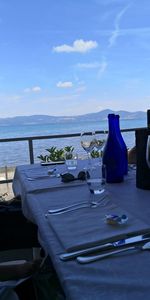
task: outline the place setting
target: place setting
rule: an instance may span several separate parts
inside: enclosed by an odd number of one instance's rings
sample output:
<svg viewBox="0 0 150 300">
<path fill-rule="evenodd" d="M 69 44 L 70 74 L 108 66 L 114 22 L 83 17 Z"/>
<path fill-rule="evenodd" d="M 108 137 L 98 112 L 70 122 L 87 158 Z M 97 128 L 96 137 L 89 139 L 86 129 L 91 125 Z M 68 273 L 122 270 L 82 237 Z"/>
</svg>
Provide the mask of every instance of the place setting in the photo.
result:
<svg viewBox="0 0 150 300">
<path fill-rule="evenodd" d="M 150 249 L 150 244 L 146 244 L 150 241 L 150 229 L 149 225 L 140 219 L 135 217 L 130 211 L 126 210 L 119 205 L 115 203 L 110 194 L 106 180 L 106 169 L 101 160 L 96 164 L 88 163 L 84 170 L 79 172 L 78 177 L 85 177 L 87 193 L 79 196 L 82 201 L 68 205 L 51 209 L 47 212 L 45 216 L 49 225 L 55 233 L 58 239 L 63 247 L 64 251 L 60 256 L 60 260 L 65 261 L 75 258 L 78 263 L 83 264 L 93 262 L 118 253 L 124 252 L 128 250 L 130 251 L 141 249 L 141 250 Z M 72 174 L 67 173 L 62 178 L 65 182 L 69 181 L 76 180 Z M 142 243 L 138 248 L 136 245 Z M 145 245 L 142 249 L 143 242 Z"/>
<path fill-rule="evenodd" d="M 88 192 L 89 190 L 89 195 L 86 201 L 80 201 L 79 203 L 75 203 L 62 207 L 55 209 L 51 209 L 47 212 L 50 214 L 59 214 L 79 209 L 84 207 L 88 207 L 95 208 L 100 205 L 105 205 L 107 201 L 106 201 L 105 197 L 106 198 L 108 194 L 108 192 L 105 188 L 105 168 L 99 168 L 97 165 L 97 168 L 93 168 L 89 169 L 83 168 L 85 169 L 78 172 L 80 173 L 76 173 L 76 176 L 72 173 L 67 172 L 67 173 L 60 174 L 62 182 L 67 185 L 73 183 L 72 187 L 77 185 L 81 186 L 83 185 Z"/>
<path fill-rule="evenodd" d="M 92 171 L 93 167 L 89 168 L 89 164 L 91 166 L 89 163 L 89 160 L 84 159 L 86 160 L 79 159 L 78 155 L 76 152 L 72 151 L 66 151 L 65 155 L 64 156 L 64 164 L 62 165 L 54 165 L 54 166 L 50 168 L 49 166 L 41 167 L 31 170 L 27 170 L 25 173 L 26 177 L 26 179 L 29 183 L 29 185 L 28 189 L 35 190 L 35 192 L 41 190 L 45 189 L 50 189 L 72 187 L 80 186 L 88 184 L 90 187 L 91 191 L 97 191 L 93 187 L 94 182 L 92 173 L 90 174 L 90 168 Z M 97 166 L 99 170 L 100 170 L 100 166 Z M 91 178 L 91 179 L 88 178 L 89 174 Z M 94 158 L 93 161 L 95 161 Z M 96 169 L 95 166 L 94 169 Z"/>
<path fill-rule="evenodd" d="M 39 173 L 35 172 L 29 175 L 31 176 L 28 176 L 27 174 L 27 180 L 30 181 L 38 180 L 53 178 L 59 178 L 60 176 L 60 174 L 58 172 L 56 167 L 46 170 L 45 169 L 43 173 L 43 171 L 38 174 Z"/>
<path fill-rule="evenodd" d="M 90 153 L 95 146 L 98 152 L 103 146 L 105 141 L 104 139 L 100 140 L 95 138 L 95 133 L 88 135 L 81 133 L 81 145 L 88 154 L 88 159 L 86 160 L 79 159 L 78 153 L 75 152 L 73 147 L 66 147 L 66 150 L 64 154 L 64 165 L 54 165 L 50 167 L 46 164 L 44 168 L 44 166 L 30 170 L 25 171 L 26 179 L 29 183 L 29 189 L 34 190 L 39 190 L 47 188 L 51 189 L 56 188 L 73 187 L 83 185 L 87 183 L 91 191 L 95 193 L 100 193 L 99 192 L 95 186 L 101 184 L 99 181 L 100 179 L 93 178 L 93 174 L 94 174 L 96 169 L 101 170 L 100 163 L 100 157 L 96 159 L 91 159 Z M 93 168 L 93 162 L 94 164 L 96 160 L 96 164 Z M 100 192 L 103 193 L 103 188 Z M 94 173 L 92 172 L 94 168 Z"/>
<path fill-rule="evenodd" d="M 82 201 L 73 203 L 59 207 L 48 210 L 45 216 L 48 223 L 55 233 L 58 239 L 63 247 L 64 251 L 60 256 L 60 260 L 66 261 L 67 260 L 79 257 L 76 261 L 82 264 L 94 261 L 100 259 L 100 256 L 96 256 L 92 259 L 88 258 L 84 260 L 80 255 L 91 253 L 98 251 L 103 252 L 105 247 L 109 250 L 112 248 L 112 244 L 125 247 L 128 245 L 144 241 L 150 241 L 150 227 L 140 219 L 135 217 L 134 215 L 117 204 L 111 199 L 111 195 L 107 188 L 107 184 L 105 180 L 105 168 L 92 168 L 85 172 L 86 176 L 86 185 L 87 193 L 76 193 Z M 126 241 L 126 239 L 134 236 L 134 239 Z"/>
<path fill-rule="evenodd" d="M 89 247 L 92 245 L 96 245 L 99 243 L 103 243 L 108 241 L 112 241 L 117 238 L 123 238 L 127 235 L 141 232 L 150 230 L 149 226 L 141 220 L 133 215 L 129 212 L 123 209 L 114 203 L 107 197 L 94 208 L 86 204 L 85 198 L 84 200 L 85 205 L 73 207 L 72 209 L 65 210 L 60 213 L 47 213 L 46 218 L 50 226 L 52 227 L 63 246 L 66 251 L 71 251 L 84 248 L 85 246 Z"/>
<path fill-rule="evenodd" d="M 72 157 L 71 159 L 67 158 L 66 160 L 65 158 L 65 164 L 61 166 L 53 166 L 53 168 L 45 167 L 44 170 L 42 166 L 34 170 L 28 170 L 24 172 L 25 178 L 25 185 L 27 186 L 27 190 L 32 192 L 34 191 L 35 193 L 46 189 L 51 189 L 51 190 L 59 188 L 65 188 L 81 186 L 86 184 L 86 173 L 83 169 L 82 164 L 80 168 L 79 165 L 77 157 Z"/>
</svg>

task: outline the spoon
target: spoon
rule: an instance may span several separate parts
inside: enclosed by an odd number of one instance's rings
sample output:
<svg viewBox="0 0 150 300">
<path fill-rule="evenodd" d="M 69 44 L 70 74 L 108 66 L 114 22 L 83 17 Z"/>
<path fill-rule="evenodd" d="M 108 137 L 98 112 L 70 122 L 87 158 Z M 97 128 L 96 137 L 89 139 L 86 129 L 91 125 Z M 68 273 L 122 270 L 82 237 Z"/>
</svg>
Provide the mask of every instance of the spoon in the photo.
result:
<svg viewBox="0 0 150 300">
<path fill-rule="evenodd" d="M 115 250 L 117 251 L 112 251 L 102 254 L 95 255 L 89 256 L 79 256 L 78 255 L 77 260 L 80 264 L 84 264 L 96 261 L 104 258 L 107 257 L 123 252 L 125 252 L 131 250 L 150 250 L 150 242 L 145 243 L 144 245 L 140 246 L 136 246 L 128 247 L 123 249 Z"/>
</svg>

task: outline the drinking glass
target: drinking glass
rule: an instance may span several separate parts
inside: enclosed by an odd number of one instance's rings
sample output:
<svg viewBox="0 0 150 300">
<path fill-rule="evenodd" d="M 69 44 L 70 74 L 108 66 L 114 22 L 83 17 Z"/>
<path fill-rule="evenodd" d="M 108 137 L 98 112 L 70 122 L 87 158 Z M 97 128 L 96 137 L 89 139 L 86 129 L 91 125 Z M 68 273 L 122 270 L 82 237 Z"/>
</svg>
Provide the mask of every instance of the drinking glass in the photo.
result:
<svg viewBox="0 0 150 300">
<path fill-rule="evenodd" d="M 86 152 L 88 156 L 88 168 L 89 168 L 93 167 L 91 165 L 91 151 L 94 149 L 95 145 L 95 132 L 82 132 L 81 135 L 81 145 L 82 147 Z"/>
<path fill-rule="evenodd" d="M 102 168 L 98 167 L 97 168 L 89 169 L 86 174 L 87 178 L 87 183 L 90 193 L 94 195 L 101 195 L 105 193 L 105 183 L 106 185 L 105 176 L 105 167 L 104 164 Z"/>
<path fill-rule="evenodd" d="M 65 163 L 68 170 L 75 170 L 77 167 L 78 160 L 78 156 L 77 153 L 72 152 L 68 153 L 69 152 L 65 153 Z"/>
</svg>

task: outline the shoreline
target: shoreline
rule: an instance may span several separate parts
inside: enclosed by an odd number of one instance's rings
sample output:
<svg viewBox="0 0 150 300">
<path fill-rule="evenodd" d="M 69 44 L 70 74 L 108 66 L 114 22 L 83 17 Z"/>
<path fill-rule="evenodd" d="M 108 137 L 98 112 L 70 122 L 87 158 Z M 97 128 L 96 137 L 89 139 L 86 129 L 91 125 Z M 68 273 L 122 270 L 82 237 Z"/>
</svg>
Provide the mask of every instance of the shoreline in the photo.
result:
<svg viewBox="0 0 150 300">
<path fill-rule="evenodd" d="M 39 139 L 33 141 L 33 150 L 34 158 L 35 162 L 38 162 L 37 156 L 42 155 L 48 154 L 46 150 L 52 147 L 56 147 L 59 149 L 63 148 L 68 145 L 74 147 L 75 151 L 78 155 L 82 155 L 84 151 L 81 147 L 80 142 L 80 137 L 59 138 L 45 139 L 40 139 L 40 136 L 68 134 L 86 131 L 87 132 L 89 131 L 106 130 L 108 126 L 107 122 L 96 121 L 94 122 L 89 122 L 85 123 L 81 122 L 75 124 L 70 122 L 67 126 L 60 126 L 60 124 L 55 124 L 55 126 L 45 125 L 40 126 L 38 125 L 34 125 L 19 127 L 12 128 L 12 126 L 7 126 L 6 130 L 0 128 L 0 133 L 1 139 L 9 139 L 9 137 L 17 138 L 19 137 L 21 138 L 33 136 L 39 137 Z M 3 168 L 6 165 L 10 167 L 17 165 L 29 163 L 29 148 L 27 140 L 11 142 L 11 148 L 9 142 L 0 143 L 0 154 Z M 136 128 L 145 126 L 146 120 L 138 120 L 130 121 L 126 122 L 122 120 L 122 127 L 120 122 L 121 129 L 129 128 Z M 126 144 L 129 149 L 135 145 L 135 133 L 129 131 L 122 134 Z M 0 176 L 4 176 L 3 174 Z"/>
</svg>

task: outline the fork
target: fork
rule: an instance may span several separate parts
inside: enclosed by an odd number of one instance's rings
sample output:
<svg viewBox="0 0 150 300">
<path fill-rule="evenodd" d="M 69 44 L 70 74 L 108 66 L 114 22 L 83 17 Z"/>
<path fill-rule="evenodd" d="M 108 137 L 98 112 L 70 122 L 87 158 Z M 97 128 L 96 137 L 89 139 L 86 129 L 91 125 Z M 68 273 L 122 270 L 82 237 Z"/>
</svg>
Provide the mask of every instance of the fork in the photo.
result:
<svg viewBox="0 0 150 300">
<path fill-rule="evenodd" d="M 71 211 L 76 210 L 82 208 L 88 207 L 95 208 L 101 205 L 104 206 L 109 202 L 109 200 L 105 201 L 103 200 L 106 198 L 107 194 L 106 194 L 98 200 L 94 200 L 90 203 L 89 204 L 86 200 L 86 202 L 82 202 L 66 206 L 67 207 L 63 207 L 58 209 L 50 209 L 48 212 L 48 214 L 60 214 Z"/>
</svg>

